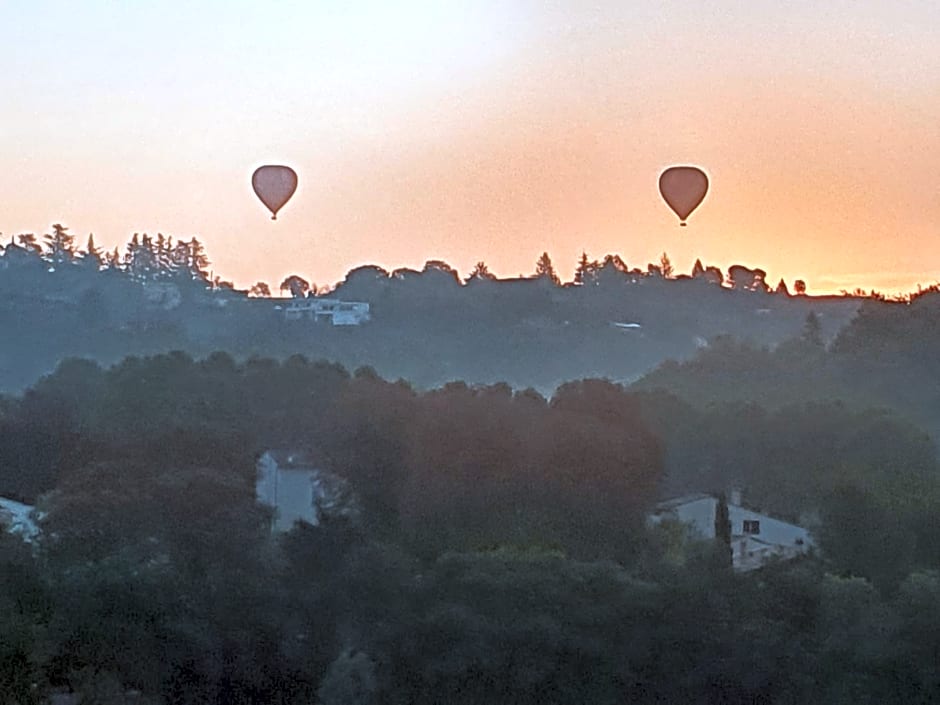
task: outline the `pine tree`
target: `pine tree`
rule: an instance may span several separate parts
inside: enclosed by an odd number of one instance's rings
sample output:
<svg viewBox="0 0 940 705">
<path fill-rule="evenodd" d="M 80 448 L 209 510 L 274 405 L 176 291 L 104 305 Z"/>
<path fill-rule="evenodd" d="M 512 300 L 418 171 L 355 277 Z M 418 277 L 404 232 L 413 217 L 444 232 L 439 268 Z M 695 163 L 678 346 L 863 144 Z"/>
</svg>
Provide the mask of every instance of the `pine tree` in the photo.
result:
<svg viewBox="0 0 940 705">
<path fill-rule="evenodd" d="M 194 279 L 205 281 L 209 280 L 208 269 L 211 263 L 201 242 L 194 236 L 189 243 L 190 255 L 190 270 Z"/>
<path fill-rule="evenodd" d="M 109 270 L 119 271 L 122 270 L 122 261 L 117 247 L 115 247 L 113 251 L 105 255 L 105 262 Z"/>
<path fill-rule="evenodd" d="M 133 237 L 127 245 L 124 263 L 126 271 L 135 279 L 142 281 L 151 278 L 155 270 L 155 264 L 151 238 L 145 234 L 141 237 L 138 233 L 134 233 Z"/>
<path fill-rule="evenodd" d="M 601 263 L 597 260 L 589 260 L 584 252 L 575 273 L 575 282 L 585 285 L 597 284 L 599 274 L 602 269 Z M 616 268 L 625 271 L 625 266 L 617 255 L 608 255 L 604 259 L 604 267 L 610 265 Z"/>
<path fill-rule="evenodd" d="M 211 263 L 206 254 L 202 244 L 194 236 L 189 242 L 181 240 L 171 246 L 167 244 L 170 266 L 173 274 L 194 281 L 210 282 L 210 276 L 208 268 Z"/>
<path fill-rule="evenodd" d="M 696 279 L 704 277 L 706 270 L 702 263 L 700 259 L 696 259 L 692 271 L 691 276 Z"/>
<path fill-rule="evenodd" d="M 185 273 L 188 275 L 191 271 L 191 261 L 190 244 L 182 240 L 177 242 L 171 251 L 171 258 L 175 273 Z"/>
<path fill-rule="evenodd" d="M 674 268 L 666 252 L 663 252 L 660 259 L 660 272 L 664 278 L 672 278 L 674 273 Z"/>
<path fill-rule="evenodd" d="M 575 272 L 573 280 L 575 284 L 582 285 L 585 283 L 590 266 L 590 262 L 586 253 L 586 251 L 582 251 L 582 254 Z"/>
<path fill-rule="evenodd" d="M 543 252 L 536 264 L 535 278 L 548 278 L 555 286 L 560 285 L 560 280 L 555 270 L 548 252 Z"/>
<path fill-rule="evenodd" d="M 775 293 L 787 296 L 789 296 L 789 291 L 785 281 L 781 278 L 775 290 Z"/>
<path fill-rule="evenodd" d="M 733 558 L 731 546 L 731 533 L 732 527 L 726 499 L 724 493 L 719 493 L 715 509 L 715 540 L 719 547 L 723 551 L 727 551 L 727 556 L 728 564 L 731 565 Z"/>
<path fill-rule="evenodd" d="M 48 250 L 47 260 L 54 264 L 59 264 L 71 261 L 75 258 L 74 240 L 74 236 L 68 233 L 68 228 L 57 223 L 53 225 L 53 233 L 44 236 Z"/>
<path fill-rule="evenodd" d="M 153 247 L 154 258 L 156 269 L 156 276 L 163 278 L 169 278 L 174 274 L 176 269 L 173 254 L 173 246 L 172 237 L 165 237 L 162 233 L 158 233 L 156 240 Z"/>
<path fill-rule="evenodd" d="M 497 278 L 488 269 L 487 265 L 482 261 L 478 261 L 468 276 L 465 281 L 468 283 L 474 280 L 494 280 Z"/>
<path fill-rule="evenodd" d="M 95 243 L 93 234 L 89 234 L 86 247 L 85 256 L 91 256 L 98 259 L 100 261 L 102 256 L 102 252 L 100 248 L 97 247 Z"/>
<path fill-rule="evenodd" d="M 81 261 L 82 265 L 93 271 L 99 270 L 103 263 L 102 250 L 95 245 L 93 234 L 90 234 L 88 238 L 85 251 L 81 253 Z"/>
</svg>

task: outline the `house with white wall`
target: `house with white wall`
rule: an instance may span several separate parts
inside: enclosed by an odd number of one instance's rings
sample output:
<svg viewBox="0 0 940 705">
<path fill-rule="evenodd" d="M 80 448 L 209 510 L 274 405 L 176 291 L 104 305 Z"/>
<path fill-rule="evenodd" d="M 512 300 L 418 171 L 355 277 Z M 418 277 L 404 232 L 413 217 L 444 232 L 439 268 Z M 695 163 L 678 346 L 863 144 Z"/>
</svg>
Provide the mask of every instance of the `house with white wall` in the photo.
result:
<svg viewBox="0 0 940 705">
<path fill-rule="evenodd" d="M 733 569 L 742 572 L 753 570 L 774 559 L 784 560 L 803 555 L 814 547 L 813 539 L 807 529 L 743 506 L 739 492 L 733 491 L 727 502 L 728 514 L 731 525 L 731 544 Z M 719 500 L 714 495 L 696 494 L 677 498 L 660 503 L 649 518 L 651 525 L 667 520 L 677 521 L 689 527 L 690 537 L 705 540 L 715 539 L 715 518 Z"/>
<path fill-rule="evenodd" d="M 305 318 L 317 322 L 328 319 L 333 326 L 358 326 L 371 320 L 370 307 L 369 303 L 344 301 L 335 299 L 295 298 L 284 306 L 277 305 L 275 308 L 283 311 L 286 320 L 300 320 Z"/>
<path fill-rule="evenodd" d="M 301 452 L 269 450 L 260 457 L 257 463 L 256 500 L 274 510 L 272 530 L 276 532 L 289 531 L 298 520 L 318 526 L 324 514 L 340 515 L 352 518 L 358 514 L 357 505 L 345 481 L 341 478 L 320 468 Z"/>
</svg>

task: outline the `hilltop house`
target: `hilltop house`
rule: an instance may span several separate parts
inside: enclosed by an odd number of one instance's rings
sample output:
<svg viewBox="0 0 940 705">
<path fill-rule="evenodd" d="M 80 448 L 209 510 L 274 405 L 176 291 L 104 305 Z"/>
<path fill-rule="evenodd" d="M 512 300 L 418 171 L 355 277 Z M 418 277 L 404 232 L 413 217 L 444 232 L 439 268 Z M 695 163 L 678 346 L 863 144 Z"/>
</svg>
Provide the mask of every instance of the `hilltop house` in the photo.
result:
<svg viewBox="0 0 940 705">
<path fill-rule="evenodd" d="M 356 302 L 342 301 L 335 299 L 298 298 L 292 300 L 283 307 L 279 305 L 274 308 L 282 311 L 286 320 L 298 320 L 306 318 L 315 322 L 327 319 L 335 326 L 357 326 L 369 321 L 371 317 L 369 304 L 365 302 Z"/>
<path fill-rule="evenodd" d="M 790 559 L 807 553 L 814 545 L 808 530 L 743 506 L 739 492 L 733 491 L 727 503 L 731 532 L 732 565 L 736 571 L 744 572 L 756 569 L 773 559 Z M 649 518 L 650 523 L 657 524 L 665 520 L 673 520 L 688 525 L 691 538 L 706 539 L 715 539 L 715 521 L 718 499 L 714 495 L 699 494 L 685 496 L 660 503 Z"/>
</svg>

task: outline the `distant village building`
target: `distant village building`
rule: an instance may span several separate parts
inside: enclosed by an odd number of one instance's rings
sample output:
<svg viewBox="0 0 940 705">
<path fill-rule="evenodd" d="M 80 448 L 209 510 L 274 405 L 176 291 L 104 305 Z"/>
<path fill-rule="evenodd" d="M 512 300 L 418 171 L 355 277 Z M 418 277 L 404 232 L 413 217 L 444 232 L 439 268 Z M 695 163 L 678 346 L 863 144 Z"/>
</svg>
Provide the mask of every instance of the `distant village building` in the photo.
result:
<svg viewBox="0 0 940 705">
<path fill-rule="evenodd" d="M 19 536 L 25 541 L 32 542 L 39 534 L 39 529 L 34 519 L 35 512 L 33 506 L 25 504 L 6 498 L 0 497 L 0 530 Z"/>
<path fill-rule="evenodd" d="M 277 532 L 289 531 L 298 520 L 315 526 L 320 523 L 324 514 L 354 518 L 358 513 L 356 503 L 342 478 L 318 468 L 302 454 L 288 451 L 271 451 L 264 452 L 257 464 L 256 500 L 274 510 L 273 530 Z"/>
<path fill-rule="evenodd" d="M 756 569 L 773 559 L 790 559 L 807 553 L 814 545 L 809 530 L 742 506 L 740 492 L 731 492 L 727 505 L 731 528 L 732 565 L 735 570 L 742 572 Z M 674 520 L 688 526 L 692 538 L 708 540 L 715 538 L 715 520 L 718 500 L 714 495 L 698 494 L 681 497 L 660 503 L 649 518 L 651 524 L 657 524 L 665 520 Z"/>
<path fill-rule="evenodd" d="M 370 304 L 365 302 L 350 302 L 333 299 L 300 298 L 291 300 L 286 306 L 276 308 L 282 310 L 285 319 L 290 320 L 310 319 L 316 322 L 327 319 L 335 326 L 356 326 L 371 320 Z"/>
</svg>

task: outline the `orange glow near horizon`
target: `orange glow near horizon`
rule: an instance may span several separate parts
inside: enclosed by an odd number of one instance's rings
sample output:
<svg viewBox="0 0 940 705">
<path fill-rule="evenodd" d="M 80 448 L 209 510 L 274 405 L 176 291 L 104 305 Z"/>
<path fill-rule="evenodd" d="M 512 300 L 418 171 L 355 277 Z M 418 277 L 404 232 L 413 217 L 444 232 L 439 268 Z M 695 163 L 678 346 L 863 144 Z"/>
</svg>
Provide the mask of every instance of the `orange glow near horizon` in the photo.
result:
<svg viewBox="0 0 940 705">
<path fill-rule="evenodd" d="M 891 10 L 836 1 L 824 9 L 798 1 L 788 12 L 765 3 L 722 3 L 705 12 L 679 0 L 641 11 L 602 1 L 591 13 L 561 1 L 549 12 L 526 3 L 455 5 L 446 12 L 416 1 L 381 23 L 360 23 L 381 5 L 362 1 L 362 15 L 312 17 L 301 4 L 268 25 L 254 4 L 238 3 L 245 18 L 224 23 L 200 50 L 193 34 L 167 36 L 174 59 L 166 66 L 127 53 L 148 30 L 130 8 L 107 15 L 125 32 L 112 35 L 86 17 L 76 40 L 103 42 L 103 55 L 82 58 L 83 73 L 23 55 L 13 76 L 0 79 L 3 94 L 20 97 L 0 120 L 0 227 L 6 239 L 19 232 L 44 232 L 60 221 L 82 242 L 90 231 L 104 248 L 122 247 L 134 231 L 202 238 L 218 274 L 246 288 L 259 279 L 273 286 L 295 272 L 319 284 L 333 284 L 358 264 L 420 268 L 427 259 L 443 259 L 465 274 L 481 259 L 500 277 L 532 273 L 539 253 L 549 251 L 562 278 L 569 281 L 582 249 L 595 258 L 618 252 L 630 266 L 644 267 L 666 250 L 678 272 L 689 272 L 695 259 L 723 268 L 738 263 L 767 270 L 769 281 L 805 279 L 812 294 L 849 290 L 910 291 L 940 278 L 940 10 L 932 2 L 909 3 Z M 683 229 L 659 197 L 656 180 L 664 166 L 698 164 L 708 171 L 711 191 Z M 296 194 L 273 222 L 250 188 L 251 173 L 264 162 L 290 164 L 301 178 Z M 315 19 L 351 42 L 322 38 L 303 44 L 304 23 Z M 40 37 L 37 16 L 5 17 L 0 24 Z M 69 15 L 68 4 L 48 1 L 49 16 Z M 280 58 L 292 67 L 282 75 L 270 73 Z"/>
</svg>

